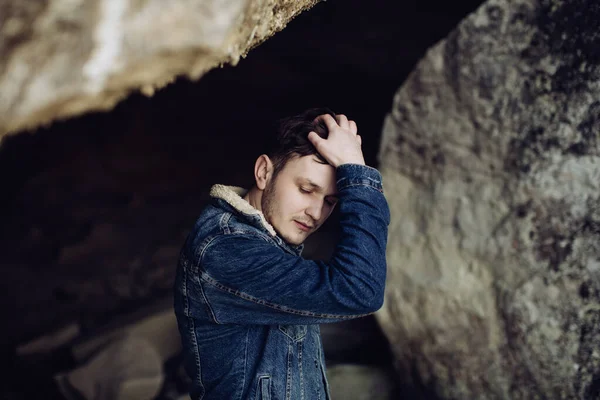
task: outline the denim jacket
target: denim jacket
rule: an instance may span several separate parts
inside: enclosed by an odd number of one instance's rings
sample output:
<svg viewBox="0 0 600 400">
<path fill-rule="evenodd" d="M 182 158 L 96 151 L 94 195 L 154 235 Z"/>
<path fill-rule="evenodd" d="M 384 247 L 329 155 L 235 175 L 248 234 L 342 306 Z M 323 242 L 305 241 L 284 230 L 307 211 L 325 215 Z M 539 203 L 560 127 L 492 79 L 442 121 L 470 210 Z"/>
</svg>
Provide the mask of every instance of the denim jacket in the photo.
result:
<svg viewBox="0 0 600 400">
<path fill-rule="evenodd" d="M 191 398 L 207 400 L 241 399 L 296 400 L 330 399 L 318 324 L 336 322 L 373 313 L 382 306 L 386 273 L 385 253 L 389 220 L 389 209 L 382 192 L 381 177 L 377 170 L 362 165 L 344 164 L 336 169 L 341 236 L 333 255 L 329 261 L 312 261 L 301 258 L 302 246 L 292 246 L 283 241 L 261 213 L 244 200 L 242 189 L 216 185 L 211 190 L 212 204 L 205 208 L 188 237 L 181 252 L 174 290 L 175 311 L 182 340 L 185 369 L 192 379 Z"/>
</svg>

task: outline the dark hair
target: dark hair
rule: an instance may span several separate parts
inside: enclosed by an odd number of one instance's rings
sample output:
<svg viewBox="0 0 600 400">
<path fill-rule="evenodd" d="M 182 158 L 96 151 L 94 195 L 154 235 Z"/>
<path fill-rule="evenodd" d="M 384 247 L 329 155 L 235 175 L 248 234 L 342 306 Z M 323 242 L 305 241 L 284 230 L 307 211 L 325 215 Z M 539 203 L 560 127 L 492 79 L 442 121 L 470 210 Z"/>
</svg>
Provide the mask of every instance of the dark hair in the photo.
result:
<svg viewBox="0 0 600 400">
<path fill-rule="evenodd" d="M 325 123 L 321 121 L 314 121 L 317 117 L 324 114 L 328 114 L 335 118 L 336 114 L 328 108 L 311 108 L 297 115 L 281 119 L 278 123 L 274 139 L 270 145 L 267 153 L 274 165 L 274 169 L 273 176 L 276 176 L 290 159 L 297 156 L 315 155 L 322 163 L 327 164 L 327 161 L 319 154 L 314 146 L 308 139 L 309 132 L 313 131 L 323 138 L 328 138 L 328 130 Z"/>
</svg>

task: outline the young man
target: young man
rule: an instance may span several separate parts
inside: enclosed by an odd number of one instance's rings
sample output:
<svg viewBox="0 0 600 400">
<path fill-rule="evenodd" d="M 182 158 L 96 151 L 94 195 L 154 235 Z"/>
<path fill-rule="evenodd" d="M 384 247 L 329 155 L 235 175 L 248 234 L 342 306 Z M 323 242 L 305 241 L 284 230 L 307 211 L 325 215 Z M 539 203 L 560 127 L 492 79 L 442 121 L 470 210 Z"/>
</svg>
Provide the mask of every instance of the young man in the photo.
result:
<svg viewBox="0 0 600 400">
<path fill-rule="evenodd" d="M 377 170 L 365 166 L 356 124 L 345 117 L 318 108 L 282 121 L 275 148 L 257 159 L 254 170 L 255 186 L 248 191 L 216 184 L 211 190 L 212 202 L 199 217 L 181 252 L 175 288 L 175 307 L 184 350 L 184 363 L 193 383 L 191 399 L 215 400 L 234 399 L 307 400 L 330 399 L 318 324 L 334 322 L 363 316 L 379 309 L 383 301 L 386 267 L 385 255 L 389 210 L 382 192 L 381 177 Z M 329 262 L 301 259 L 302 243 L 326 221 L 336 204 L 339 208 L 341 238 Z"/>
</svg>

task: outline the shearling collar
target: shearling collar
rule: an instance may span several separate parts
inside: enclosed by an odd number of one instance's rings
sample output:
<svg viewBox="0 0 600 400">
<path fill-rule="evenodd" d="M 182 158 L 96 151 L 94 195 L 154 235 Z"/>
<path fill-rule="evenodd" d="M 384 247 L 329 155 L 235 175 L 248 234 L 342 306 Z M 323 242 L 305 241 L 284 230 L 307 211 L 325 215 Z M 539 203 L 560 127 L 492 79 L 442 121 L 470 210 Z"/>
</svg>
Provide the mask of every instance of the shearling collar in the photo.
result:
<svg viewBox="0 0 600 400">
<path fill-rule="evenodd" d="M 235 209 L 241 213 L 253 216 L 258 216 L 261 223 L 264 227 L 272 236 L 276 236 L 276 232 L 271 224 L 267 222 L 262 212 L 255 208 L 242 198 L 247 192 L 247 190 L 240 187 L 217 184 L 212 187 L 210 191 L 210 197 L 221 199 L 226 202 Z"/>
</svg>

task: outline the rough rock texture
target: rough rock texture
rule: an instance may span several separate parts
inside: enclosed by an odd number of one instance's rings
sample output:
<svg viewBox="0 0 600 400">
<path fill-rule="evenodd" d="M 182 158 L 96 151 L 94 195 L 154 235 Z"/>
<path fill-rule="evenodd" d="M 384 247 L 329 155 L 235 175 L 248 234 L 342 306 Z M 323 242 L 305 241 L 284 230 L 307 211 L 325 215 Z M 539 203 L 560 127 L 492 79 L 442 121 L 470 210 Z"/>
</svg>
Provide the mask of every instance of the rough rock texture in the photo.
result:
<svg viewBox="0 0 600 400">
<path fill-rule="evenodd" d="M 91 359 L 74 370 L 58 375 L 56 379 L 62 393 L 69 400 L 81 399 L 90 400 L 150 400 L 155 398 L 159 392 L 164 380 L 162 361 L 157 351 L 151 343 L 141 336 L 126 335 L 113 341 L 93 355 Z"/>
<path fill-rule="evenodd" d="M 399 369 L 418 384 L 432 386 L 436 395 L 446 399 L 600 399 L 600 91 L 600 4 L 592 0 L 489 0 L 443 41 L 429 51 L 397 94 L 383 132 L 380 160 L 392 213 L 389 246 L 389 279 L 384 310 L 377 316 L 393 346 Z"/>
<path fill-rule="evenodd" d="M 33 127 L 58 118 L 76 115 L 89 110 L 108 109 L 132 91 L 140 89 L 147 94 L 152 94 L 155 88 L 165 85 L 180 74 L 196 80 L 208 70 L 222 63 L 236 63 L 252 48 L 284 27 L 288 21 L 302 11 L 314 5 L 319 0 L 177 0 L 166 2 L 159 0 L 52 0 L 38 1 L 7 0 L 0 2 L 0 138 L 6 133 Z"/>
<path fill-rule="evenodd" d="M 339 364 L 327 369 L 327 375 L 332 400 L 391 400 L 396 398 L 396 388 L 391 371 L 382 368 L 371 366 L 347 364 Z"/>
<path fill-rule="evenodd" d="M 180 246 L 205 202 L 212 183 L 248 185 L 256 156 L 264 150 L 263 141 L 274 121 L 311 106 L 324 105 L 353 117 L 359 124 L 366 161 L 374 166 L 385 111 L 389 108 L 396 88 L 403 82 L 426 49 L 448 34 L 455 25 L 476 7 L 477 0 L 464 1 L 457 4 L 434 0 L 426 10 L 416 7 L 417 0 L 408 3 L 377 0 L 366 7 L 363 0 L 328 0 L 297 16 L 287 27 L 253 50 L 234 67 L 229 65 L 211 70 L 199 80 L 178 79 L 148 98 L 135 93 L 108 112 L 93 112 L 52 124 L 35 132 L 5 136 L 0 145 L 0 222 L 0 319 L 12 327 L 0 333 L 0 348 L 18 345 L 73 322 L 80 324 L 82 332 L 93 332 L 116 312 L 124 313 L 171 292 L 175 264 Z"/>
</svg>

